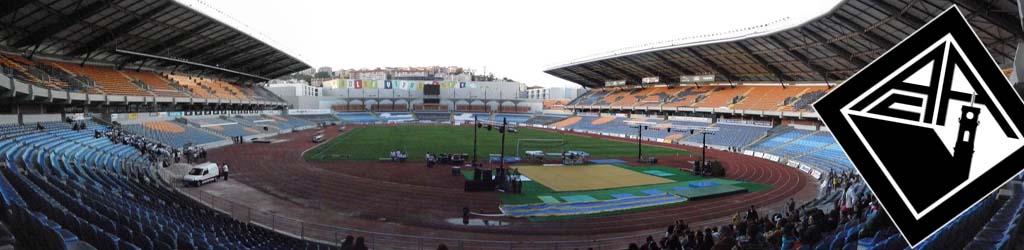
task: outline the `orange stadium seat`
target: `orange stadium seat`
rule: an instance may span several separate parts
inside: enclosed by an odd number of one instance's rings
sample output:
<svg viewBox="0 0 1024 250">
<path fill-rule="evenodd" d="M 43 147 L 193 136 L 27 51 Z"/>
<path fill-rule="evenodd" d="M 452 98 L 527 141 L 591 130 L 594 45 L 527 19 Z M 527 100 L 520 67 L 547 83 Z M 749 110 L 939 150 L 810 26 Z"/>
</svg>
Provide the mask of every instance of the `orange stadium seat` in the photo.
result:
<svg viewBox="0 0 1024 250">
<path fill-rule="evenodd" d="M 797 87 L 793 86 L 785 88 L 778 86 L 760 86 L 753 89 L 743 100 L 734 106 L 735 109 L 746 110 L 769 110 L 774 111 L 784 104 L 787 98 L 795 96 L 808 90 L 808 87 Z"/>
<path fill-rule="evenodd" d="M 29 68 L 34 66 L 35 63 L 19 55 L 13 54 L 0 54 L 0 64 L 1 64 L 16 71 L 26 80 L 30 82 L 35 83 L 47 88 L 66 90 L 70 86 L 65 82 L 53 77 L 47 77 L 47 79 L 41 79 L 35 75 L 29 72 Z"/>
<path fill-rule="evenodd" d="M 153 72 L 146 71 L 142 72 L 138 72 L 131 70 L 126 70 L 121 72 L 128 77 L 142 82 L 149 86 L 151 91 L 157 96 L 174 97 L 189 97 L 189 95 L 180 91 L 169 84 L 169 81 Z"/>
<path fill-rule="evenodd" d="M 582 117 L 577 116 L 573 116 L 557 122 L 551 124 L 551 126 L 564 128 L 573 125 L 582 120 Z"/>
<path fill-rule="evenodd" d="M 696 104 L 697 107 L 712 108 L 731 107 L 736 97 L 747 95 L 753 88 L 746 86 L 728 87 L 730 86 L 718 86 L 706 94 L 706 97 Z"/>
<path fill-rule="evenodd" d="M 147 128 L 159 131 L 170 133 L 181 133 L 185 132 L 185 129 L 179 125 L 171 122 L 161 121 L 156 122 L 152 122 L 144 123 L 142 124 Z"/>
<path fill-rule="evenodd" d="M 209 99 L 218 97 L 212 94 L 203 86 L 199 84 L 190 76 L 174 74 L 168 74 L 167 78 L 178 83 L 178 84 L 192 92 L 192 94 L 200 98 L 207 98 Z"/>
<path fill-rule="evenodd" d="M 708 87 L 684 86 L 686 87 L 675 88 L 671 91 L 668 92 L 670 96 L 668 98 L 665 102 L 666 102 L 665 106 L 670 107 L 685 107 L 692 106 L 696 101 L 699 96 L 713 89 L 714 88 Z"/>
<path fill-rule="evenodd" d="M 240 88 L 235 85 L 222 80 L 213 79 L 194 76 L 190 76 L 174 74 L 168 74 L 168 78 L 190 91 L 195 95 L 202 98 L 226 99 L 239 100 L 249 100 L 249 95 Z"/>
<path fill-rule="evenodd" d="M 152 94 L 144 90 L 130 81 L 130 79 L 115 69 L 101 66 L 89 66 L 91 65 L 81 66 L 75 64 L 63 62 L 52 61 L 50 63 L 62 69 L 79 76 L 85 76 L 93 80 L 98 88 L 102 89 L 104 93 L 118 95 L 145 96 L 152 96 Z"/>
</svg>

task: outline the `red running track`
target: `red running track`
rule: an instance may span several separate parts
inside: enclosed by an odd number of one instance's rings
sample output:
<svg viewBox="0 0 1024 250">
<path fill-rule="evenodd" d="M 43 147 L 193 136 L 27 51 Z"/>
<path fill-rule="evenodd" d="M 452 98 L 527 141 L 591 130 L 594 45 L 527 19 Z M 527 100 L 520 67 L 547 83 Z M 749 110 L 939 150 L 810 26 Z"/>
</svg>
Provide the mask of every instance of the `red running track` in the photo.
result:
<svg viewBox="0 0 1024 250">
<path fill-rule="evenodd" d="M 751 206 L 778 208 L 791 197 L 801 202 L 813 198 L 817 191 L 816 182 L 805 173 L 768 160 L 717 150 L 708 150 L 708 157 L 721 161 L 727 169 L 727 178 L 770 185 L 775 188 L 769 190 L 687 202 L 681 205 L 618 215 L 549 222 L 531 222 L 521 219 L 506 219 L 511 225 L 499 227 L 469 227 L 447 223 L 445 219 L 460 217 L 462 207 L 467 206 L 480 213 L 500 213 L 497 208 L 499 201 L 497 193 L 465 193 L 461 187 L 462 177 L 449 177 L 447 168 L 426 169 L 421 163 L 357 162 L 307 162 L 302 159 L 302 153 L 315 145 L 309 141 L 315 131 L 304 131 L 278 136 L 289 141 L 272 144 L 242 144 L 211 150 L 208 155 L 211 161 L 230 164 L 233 179 L 285 200 L 294 202 L 301 206 L 317 208 L 351 217 L 364 219 L 371 223 L 381 218 L 387 218 L 388 223 L 397 223 L 422 229 L 425 236 L 431 230 L 444 230 L 501 235 L 534 235 L 580 237 L 655 230 L 663 228 L 680 218 L 694 225 L 719 224 Z M 644 142 L 648 144 L 699 152 L 699 148 L 670 144 Z M 333 138 L 340 134 L 336 129 L 327 128 L 327 137 Z M 624 139 L 585 134 L 578 135 L 616 140 Z M 359 228 L 359 225 L 338 225 Z"/>
</svg>

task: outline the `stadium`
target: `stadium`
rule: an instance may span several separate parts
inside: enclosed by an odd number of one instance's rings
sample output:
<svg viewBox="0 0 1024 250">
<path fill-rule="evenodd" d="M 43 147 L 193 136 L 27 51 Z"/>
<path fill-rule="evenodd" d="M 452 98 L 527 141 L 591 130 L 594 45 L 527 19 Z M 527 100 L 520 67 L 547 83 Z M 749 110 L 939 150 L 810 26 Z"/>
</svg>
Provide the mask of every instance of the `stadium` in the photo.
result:
<svg viewBox="0 0 1024 250">
<path fill-rule="evenodd" d="M 353 71 L 328 79 L 311 78 L 318 86 L 289 79 L 313 67 L 292 54 L 176 0 L 8 0 L 0 3 L 0 174 L 0 249 L 910 249 L 850 160 L 812 105 L 955 4 L 1018 93 L 1022 93 L 1015 61 L 1024 32 L 1017 0 L 969 1 L 845 0 L 811 20 L 778 19 L 767 23 L 624 48 L 549 66 L 543 72 L 586 89 L 566 100 L 541 100 L 523 84 L 455 67 L 395 68 Z M 1024 203 L 1020 175 L 940 229 L 914 249 L 1018 249 L 1024 247 L 1018 230 Z"/>
</svg>

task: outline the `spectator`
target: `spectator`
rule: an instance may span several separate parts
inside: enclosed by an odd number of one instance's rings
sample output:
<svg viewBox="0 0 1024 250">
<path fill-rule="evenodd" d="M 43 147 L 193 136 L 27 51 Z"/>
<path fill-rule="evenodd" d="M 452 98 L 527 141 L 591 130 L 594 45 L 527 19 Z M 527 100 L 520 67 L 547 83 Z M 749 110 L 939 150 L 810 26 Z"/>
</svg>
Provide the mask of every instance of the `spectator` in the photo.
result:
<svg viewBox="0 0 1024 250">
<path fill-rule="evenodd" d="M 364 238 L 361 236 L 356 238 L 354 245 L 352 249 L 355 250 L 368 250 L 368 248 L 365 244 L 364 242 Z"/>
<path fill-rule="evenodd" d="M 653 250 L 661 250 L 661 249 L 655 241 L 652 236 L 648 236 L 644 245 L 642 248 L 642 249 Z"/>
<path fill-rule="evenodd" d="M 730 250 L 736 246 L 736 241 L 732 232 L 733 229 L 730 226 L 726 225 L 720 227 L 719 232 L 719 240 L 715 242 L 713 247 L 710 249 L 717 250 Z"/>
<path fill-rule="evenodd" d="M 437 248 L 437 250 L 448 250 L 448 248 L 445 244 L 441 243 Z"/>
<path fill-rule="evenodd" d="M 698 248 L 701 250 L 709 250 L 713 247 L 715 240 L 715 238 L 711 228 L 706 228 L 703 233 L 704 234 L 702 242 L 703 244 Z"/>
<path fill-rule="evenodd" d="M 759 218 L 758 213 L 755 207 L 755 206 L 752 205 L 748 211 L 747 210 L 746 219 L 747 221 L 751 221 L 756 220 Z"/>
<path fill-rule="evenodd" d="M 802 232 L 801 243 L 805 245 L 809 245 L 813 246 L 820 240 L 822 232 L 822 228 L 815 222 L 814 216 L 808 215 L 806 220 L 808 220 L 807 225 Z"/>
<path fill-rule="evenodd" d="M 354 237 L 351 235 L 347 235 L 341 245 L 341 250 L 352 250 L 354 245 Z"/>
<path fill-rule="evenodd" d="M 748 226 L 746 234 L 742 236 L 743 238 L 742 240 L 736 239 L 738 240 L 737 245 L 740 249 L 767 249 L 768 247 L 765 243 L 756 226 Z"/>
<path fill-rule="evenodd" d="M 797 240 L 794 230 L 794 227 L 790 224 L 788 224 L 783 227 L 781 239 L 781 243 L 780 250 L 790 250 L 794 249 L 794 245 Z"/>
</svg>

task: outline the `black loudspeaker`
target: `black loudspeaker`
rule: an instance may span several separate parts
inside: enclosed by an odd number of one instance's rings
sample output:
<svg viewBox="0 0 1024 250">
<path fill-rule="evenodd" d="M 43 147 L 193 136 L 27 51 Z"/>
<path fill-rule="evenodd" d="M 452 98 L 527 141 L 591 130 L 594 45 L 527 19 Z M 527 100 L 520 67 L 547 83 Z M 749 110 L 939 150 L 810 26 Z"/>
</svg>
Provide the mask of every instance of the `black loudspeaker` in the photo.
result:
<svg viewBox="0 0 1024 250">
<path fill-rule="evenodd" d="M 491 182 L 493 181 L 493 177 L 492 170 L 482 170 L 481 173 L 483 179 L 481 179 L 485 182 Z"/>
<path fill-rule="evenodd" d="M 474 171 L 473 180 L 476 181 L 481 181 L 482 179 L 482 170 L 480 169 L 475 169 Z"/>
</svg>

